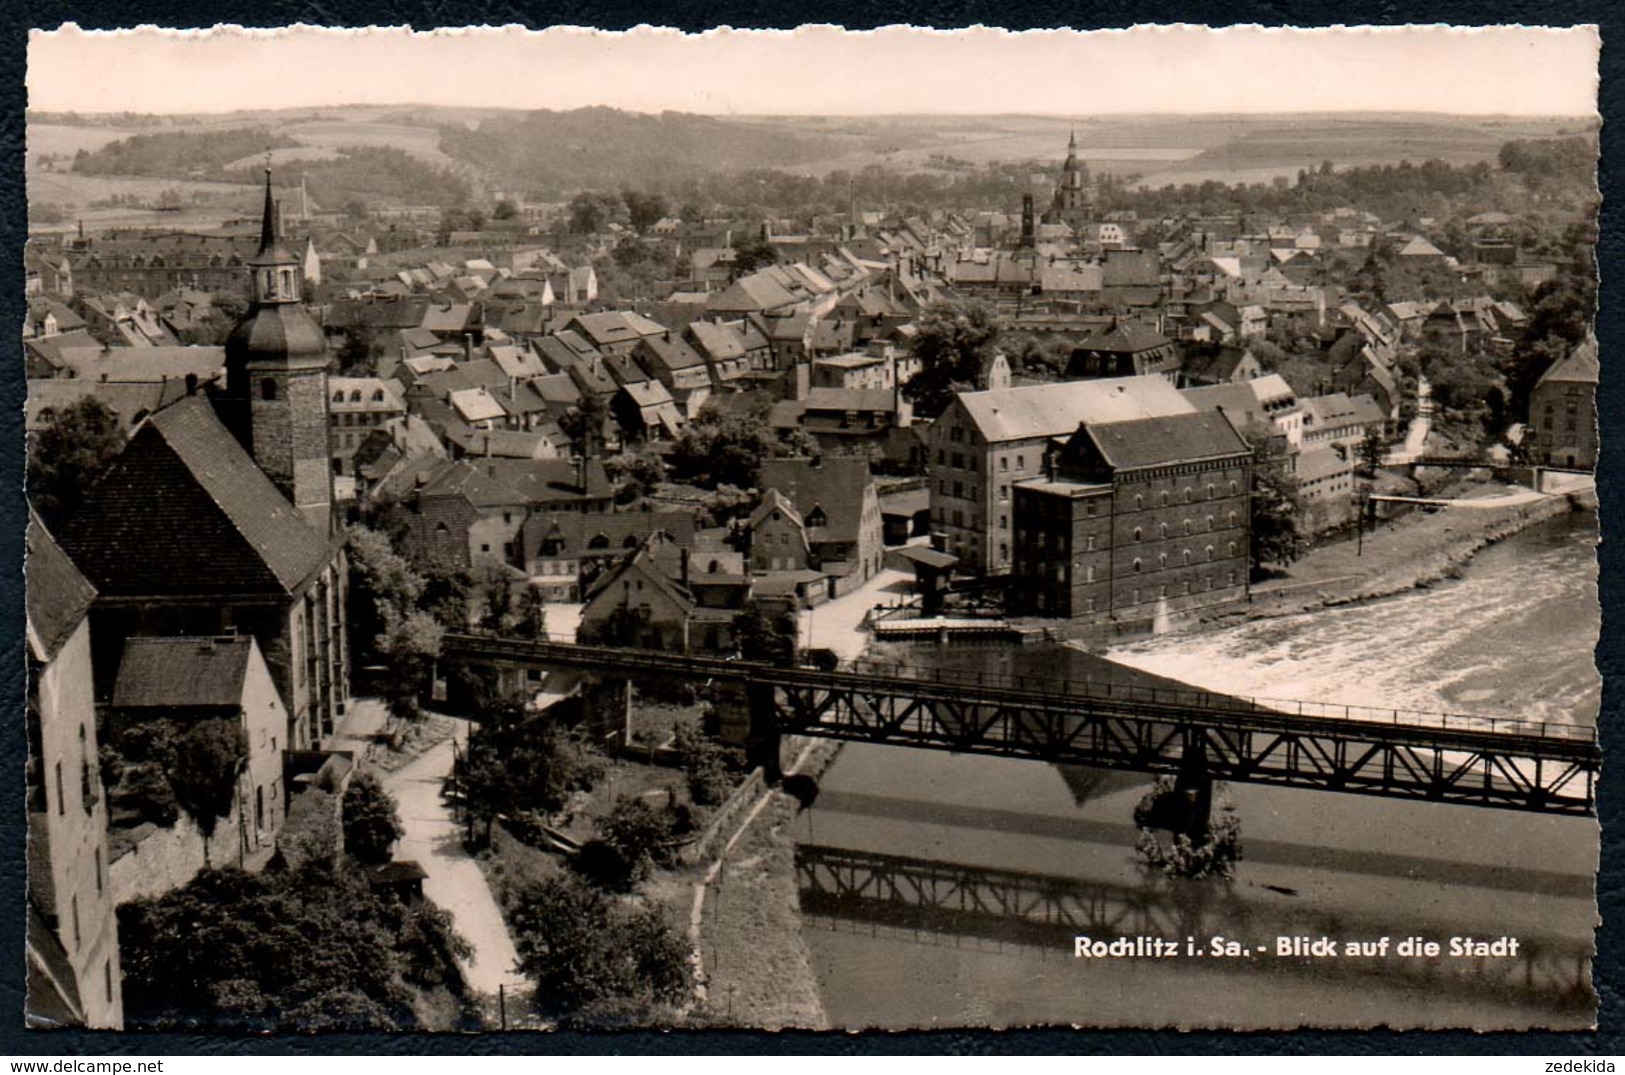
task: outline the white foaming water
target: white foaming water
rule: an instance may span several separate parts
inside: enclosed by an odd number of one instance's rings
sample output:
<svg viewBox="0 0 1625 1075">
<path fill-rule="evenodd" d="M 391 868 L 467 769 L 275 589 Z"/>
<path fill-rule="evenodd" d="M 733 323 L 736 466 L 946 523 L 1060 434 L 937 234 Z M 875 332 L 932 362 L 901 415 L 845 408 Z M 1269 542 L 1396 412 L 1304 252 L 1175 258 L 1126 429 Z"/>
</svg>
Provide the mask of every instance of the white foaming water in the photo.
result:
<svg viewBox="0 0 1625 1075">
<path fill-rule="evenodd" d="M 1592 658 L 1600 627 L 1592 528 L 1583 521 L 1562 520 L 1533 529 L 1481 554 L 1459 580 L 1372 603 L 1247 623 L 1201 634 L 1154 639 L 1117 648 L 1107 654 L 1113 661 L 1217 691 L 1245 696 L 1451 712 L 1581 724 L 1595 723 L 1601 686 Z"/>
</svg>

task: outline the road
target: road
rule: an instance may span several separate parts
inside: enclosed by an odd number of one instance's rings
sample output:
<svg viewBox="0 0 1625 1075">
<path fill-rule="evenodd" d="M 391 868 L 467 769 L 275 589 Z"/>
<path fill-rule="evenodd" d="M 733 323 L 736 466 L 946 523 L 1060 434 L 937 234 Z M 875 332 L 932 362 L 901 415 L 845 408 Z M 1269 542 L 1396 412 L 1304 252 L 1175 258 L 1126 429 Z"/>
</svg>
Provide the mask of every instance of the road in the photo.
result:
<svg viewBox="0 0 1625 1075">
<path fill-rule="evenodd" d="M 800 613 L 800 638 L 811 648 L 828 648 L 844 660 L 851 660 L 861 655 L 868 641 L 868 633 L 863 627 L 864 618 L 872 608 L 907 595 L 912 591 L 913 575 L 907 572 L 887 569 L 878 573 L 857 590 Z"/>
<path fill-rule="evenodd" d="M 529 988 L 525 980 L 516 970 L 517 954 L 500 911 L 480 869 L 463 848 L 460 831 L 440 792 L 443 780 L 452 769 L 454 741 L 448 740 L 384 779 L 385 787 L 396 798 L 405 833 L 395 848 L 395 859 L 416 861 L 427 873 L 423 893 L 452 915 L 457 931 L 469 941 L 475 951 L 463 967 L 469 986 L 480 993 L 496 994 L 499 984 L 510 990 Z M 458 738 L 466 742 L 467 724 L 459 720 Z"/>
</svg>

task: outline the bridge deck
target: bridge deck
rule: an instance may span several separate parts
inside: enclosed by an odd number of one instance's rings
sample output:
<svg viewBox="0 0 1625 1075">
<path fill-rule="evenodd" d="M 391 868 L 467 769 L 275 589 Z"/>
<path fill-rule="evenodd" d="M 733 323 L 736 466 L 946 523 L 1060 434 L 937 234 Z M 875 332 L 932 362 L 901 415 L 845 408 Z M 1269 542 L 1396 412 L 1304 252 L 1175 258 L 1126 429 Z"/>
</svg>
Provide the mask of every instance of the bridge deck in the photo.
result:
<svg viewBox="0 0 1625 1075">
<path fill-rule="evenodd" d="M 446 638 L 448 655 L 465 659 L 587 669 L 610 675 L 675 675 L 692 680 L 720 679 L 754 687 L 777 732 L 1162 773 L 1180 772 L 1197 753 L 1213 778 L 1571 814 L 1593 814 L 1600 753 L 1591 728 L 1476 716 L 1241 699 L 1194 690 L 1051 682 L 1028 677 L 925 675 L 916 670 L 861 661 L 830 672 L 649 651 L 456 635 Z"/>
</svg>

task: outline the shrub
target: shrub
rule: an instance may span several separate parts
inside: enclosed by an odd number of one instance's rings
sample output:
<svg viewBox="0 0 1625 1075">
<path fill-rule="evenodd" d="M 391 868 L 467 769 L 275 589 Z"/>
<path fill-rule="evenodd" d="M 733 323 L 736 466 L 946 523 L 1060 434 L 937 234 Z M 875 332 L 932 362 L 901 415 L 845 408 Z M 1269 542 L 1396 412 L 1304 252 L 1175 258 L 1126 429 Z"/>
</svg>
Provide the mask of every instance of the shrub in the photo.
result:
<svg viewBox="0 0 1625 1075">
<path fill-rule="evenodd" d="M 1235 864 L 1241 857 L 1240 820 L 1222 785 L 1214 785 L 1213 814 L 1203 832 L 1195 836 L 1184 830 L 1188 805 L 1172 777 L 1160 777 L 1134 810 L 1134 821 L 1140 833 L 1135 846 L 1136 852 L 1145 866 L 1166 876 L 1185 879 L 1226 878 L 1233 876 Z"/>
<path fill-rule="evenodd" d="M 370 864 L 381 864 L 391 861 L 393 845 L 404 833 L 399 816 L 397 803 L 374 774 L 362 771 L 352 778 L 344 795 L 342 805 L 344 843 L 347 850 L 359 861 Z"/>
</svg>

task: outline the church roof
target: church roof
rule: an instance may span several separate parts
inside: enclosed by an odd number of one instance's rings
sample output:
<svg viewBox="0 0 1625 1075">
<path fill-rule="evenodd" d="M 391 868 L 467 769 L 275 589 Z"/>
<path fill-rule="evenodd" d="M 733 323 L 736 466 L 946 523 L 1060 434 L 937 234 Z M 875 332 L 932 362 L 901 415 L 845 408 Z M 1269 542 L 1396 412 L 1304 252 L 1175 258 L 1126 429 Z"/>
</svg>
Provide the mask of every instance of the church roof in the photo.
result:
<svg viewBox="0 0 1625 1075">
<path fill-rule="evenodd" d="M 145 596 L 295 593 L 327 563 L 331 552 L 325 539 L 310 527 L 219 420 L 205 398 L 193 396 L 154 414 L 140 427 L 80 508 L 62 528 L 61 545 L 103 596 Z"/>
<path fill-rule="evenodd" d="M 326 360 L 326 341 L 322 330 L 303 306 L 297 303 L 277 303 L 255 306 L 232 330 L 225 345 L 228 361 L 239 357 L 249 362 L 266 361 L 284 362 L 290 359 L 307 359 L 313 364 L 324 364 Z"/>
<path fill-rule="evenodd" d="M 85 616 L 96 596 L 96 591 L 79 571 L 30 508 L 27 533 L 26 590 L 27 626 L 30 645 L 37 648 L 36 657 L 45 661 L 54 657 Z"/>
</svg>

